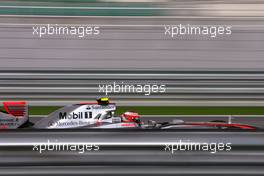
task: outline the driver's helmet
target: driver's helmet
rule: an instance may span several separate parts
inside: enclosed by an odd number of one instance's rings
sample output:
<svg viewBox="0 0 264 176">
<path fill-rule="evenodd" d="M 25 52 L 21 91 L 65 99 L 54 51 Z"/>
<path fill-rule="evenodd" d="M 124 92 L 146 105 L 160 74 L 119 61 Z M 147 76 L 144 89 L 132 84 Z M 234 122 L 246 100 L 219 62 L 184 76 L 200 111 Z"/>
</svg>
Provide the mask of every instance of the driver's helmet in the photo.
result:
<svg viewBox="0 0 264 176">
<path fill-rule="evenodd" d="M 129 111 L 124 113 L 121 115 L 122 120 L 125 122 L 133 122 L 140 123 L 140 117 L 138 113 L 137 112 L 133 112 Z"/>
</svg>

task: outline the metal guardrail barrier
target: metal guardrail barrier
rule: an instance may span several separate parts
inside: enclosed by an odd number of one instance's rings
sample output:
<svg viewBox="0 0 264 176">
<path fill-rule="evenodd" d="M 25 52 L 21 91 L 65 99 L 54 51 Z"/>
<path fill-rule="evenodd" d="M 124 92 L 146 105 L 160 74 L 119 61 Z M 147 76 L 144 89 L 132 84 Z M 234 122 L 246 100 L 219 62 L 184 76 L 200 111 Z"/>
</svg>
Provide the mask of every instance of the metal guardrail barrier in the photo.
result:
<svg viewBox="0 0 264 176">
<path fill-rule="evenodd" d="M 19 175 L 32 176 L 40 174 L 44 176 L 53 175 L 66 175 L 85 176 L 89 175 L 98 176 L 106 175 L 108 176 L 127 175 L 136 176 L 138 175 L 147 176 L 151 174 L 156 176 L 177 175 L 193 176 L 198 175 L 211 175 L 226 176 L 241 175 L 262 176 L 264 171 L 263 166 L 238 166 L 234 167 L 230 166 L 221 166 L 217 167 L 209 166 L 208 167 L 194 166 L 190 167 L 186 166 L 175 167 L 175 166 L 130 166 L 110 166 L 106 167 L 94 166 L 66 166 L 68 167 L 62 166 L 31 166 L 29 167 L 5 167 L 1 169 L 0 175 Z"/>
<path fill-rule="evenodd" d="M 166 86 L 166 91 L 162 93 L 152 93 L 149 95 L 144 95 L 144 93 L 138 93 L 130 91 L 115 93 L 110 93 L 107 95 L 120 105 L 159 105 L 163 106 L 184 105 L 192 105 L 196 103 L 201 106 L 206 105 L 221 105 L 228 106 L 232 105 L 236 106 L 240 105 L 253 106 L 263 106 L 264 100 L 264 73 L 260 72 L 185 72 L 167 71 L 168 72 L 159 71 L 155 72 L 151 71 L 140 72 L 142 71 L 51 71 L 35 71 L 1 71 L 0 76 L 0 91 L 1 101 L 12 100 L 28 100 L 30 105 L 63 105 L 82 101 L 93 100 L 99 96 L 106 96 L 106 93 L 100 90 L 100 85 L 113 85 L 113 83 L 134 85 L 157 84 Z"/>
<path fill-rule="evenodd" d="M 156 175 L 177 174 L 196 175 L 208 174 L 223 175 L 242 175 L 246 173 L 250 173 L 250 175 L 259 175 L 263 174 L 264 154 L 263 132 L 198 132 L 164 131 L 140 131 L 130 130 L 121 132 L 120 130 L 103 130 L 99 131 L 91 130 L 74 130 L 29 131 L 2 131 L 0 137 L 0 167 L 1 171 L 0 175 L 6 174 L 19 175 L 32 175 L 37 172 L 44 175 L 49 173 L 60 174 L 88 174 L 102 175 L 103 170 L 106 175 L 124 174 L 137 175 L 135 174 L 145 175 L 149 174 Z M 208 151 L 176 151 L 173 154 L 165 150 L 166 144 L 174 143 L 179 140 L 200 143 L 232 143 L 232 150 L 228 151 L 217 151 L 215 154 Z M 87 151 L 84 153 L 79 153 L 75 151 L 41 151 L 33 150 L 34 146 L 47 143 L 47 139 L 51 143 L 55 141 L 58 143 L 80 144 L 95 144 L 100 146 L 100 151 Z"/>
</svg>

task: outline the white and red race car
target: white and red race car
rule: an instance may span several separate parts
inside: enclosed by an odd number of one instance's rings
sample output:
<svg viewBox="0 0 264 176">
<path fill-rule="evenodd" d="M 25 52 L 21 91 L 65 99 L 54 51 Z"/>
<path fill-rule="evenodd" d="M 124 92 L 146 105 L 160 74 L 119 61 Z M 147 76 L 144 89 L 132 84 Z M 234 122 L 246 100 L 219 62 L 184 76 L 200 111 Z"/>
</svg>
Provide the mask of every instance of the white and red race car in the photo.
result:
<svg viewBox="0 0 264 176">
<path fill-rule="evenodd" d="M 29 121 L 28 112 L 28 107 L 25 102 L 5 102 L 3 103 L 5 111 L 0 112 L 0 129 L 12 129 L 30 127 L 40 129 L 56 129 L 79 128 L 137 128 L 140 126 L 139 115 L 133 112 L 127 112 L 121 115 L 121 117 L 115 117 L 114 113 L 116 109 L 116 105 L 113 103 L 109 103 L 108 98 L 100 98 L 97 102 L 93 103 L 86 103 L 74 104 L 69 106 L 65 106 L 53 112 L 47 117 L 42 118 L 34 124 Z"/>
<path fill-rule="evenodd" d="M 150 129 L 217 129 L 224 130 L 229 129 L 244 130 L 255 131 L 257 128 L 253 126 L 235 123 L 228 123 L 220 121 L 206 122 L 185 122 L 182 120 L 174 120 L 171 122 L 164 122 L 158 123 L 154 121 L 148 121 L 148 124 L 141 121 L 138 113 L 134 112 L 126 112 L 119 117 L 113 116 L 117 106 L 113 103 L 109 103 L 109 98 L 100 98 L 94 103 L 85 103 L 75 104 L 68 106 L 63 107 L 53 112 L 46 117 L 42 118 L 34 124 L 29 121 L 28 112 L 28 107 L 26 102 L 5 102 L 3 103 L 5 111 L 0 113 L 0 129 L 34 128 L 37 129 L 54 129 L 89 128 L 103 128 L 114 129 L 127 128 Z"/>
</svg>

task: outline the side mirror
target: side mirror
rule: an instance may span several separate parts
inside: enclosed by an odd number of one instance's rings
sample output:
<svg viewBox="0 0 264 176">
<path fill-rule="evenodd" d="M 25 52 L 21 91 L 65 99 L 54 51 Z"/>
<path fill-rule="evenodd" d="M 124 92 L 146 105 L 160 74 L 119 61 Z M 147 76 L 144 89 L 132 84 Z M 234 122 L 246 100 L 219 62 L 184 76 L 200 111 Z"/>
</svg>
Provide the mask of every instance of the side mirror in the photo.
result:
<svg viewBox="0 0 264 176">
<path fill-rule="evenodd" d="M 112 123 L 121 123 L 122 121 L 120 117 L 112 117 Z"/>
</svg>

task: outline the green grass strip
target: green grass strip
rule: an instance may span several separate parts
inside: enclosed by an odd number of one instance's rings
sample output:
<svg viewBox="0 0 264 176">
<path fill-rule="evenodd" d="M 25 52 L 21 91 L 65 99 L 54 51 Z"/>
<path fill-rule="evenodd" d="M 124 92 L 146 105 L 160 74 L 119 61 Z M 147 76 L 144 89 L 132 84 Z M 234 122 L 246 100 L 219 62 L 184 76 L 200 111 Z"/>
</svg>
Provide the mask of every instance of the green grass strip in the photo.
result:
<svg viewBox="0 0 264 176">
<path fill-rule="evenodd" d="M 143 107 L 137 106 L 135 107 L 118 107 L 116 112 L 118 115 L 126 111 L 135 111 L 142 115 L 264 115 L 264 107 L 149 107 Z M 30 115 L 46 115 L 61 107 L 30 107 L 29 110 Z"/>
</svg>

